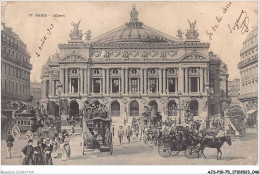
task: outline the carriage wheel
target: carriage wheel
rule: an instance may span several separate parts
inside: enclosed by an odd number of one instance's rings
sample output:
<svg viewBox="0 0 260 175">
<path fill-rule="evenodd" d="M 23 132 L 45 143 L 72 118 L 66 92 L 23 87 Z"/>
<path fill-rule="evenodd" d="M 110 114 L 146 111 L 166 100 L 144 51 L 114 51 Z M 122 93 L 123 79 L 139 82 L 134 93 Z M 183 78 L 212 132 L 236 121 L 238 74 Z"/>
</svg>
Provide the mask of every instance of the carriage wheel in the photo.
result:
<svg viewBox="0 0 260 175">
<path fill-rule="evenodd" d="M 21 133 L 20 128 L 18 126 L 14 126 L 12 129 L 12 133 L 13 137 L 17 140 L 19 140 Z"/>
<path fill-rule="evenodd" d="M 189 159 L 194 159 L 197 155 L 198 153 L 198 149 L 196 152 L 196 148 L 192 146 L 188 146 L 186 150 L 185 151 L 185 156 Z"/>
<path fill-rule="evenodd" d="M 170 156 L 172 152 L 172 150 L 170 144 L 166 143 L 162 144 L 158 147 L 158 152 L 160 156 L 165 158 Z"/>
</svg>

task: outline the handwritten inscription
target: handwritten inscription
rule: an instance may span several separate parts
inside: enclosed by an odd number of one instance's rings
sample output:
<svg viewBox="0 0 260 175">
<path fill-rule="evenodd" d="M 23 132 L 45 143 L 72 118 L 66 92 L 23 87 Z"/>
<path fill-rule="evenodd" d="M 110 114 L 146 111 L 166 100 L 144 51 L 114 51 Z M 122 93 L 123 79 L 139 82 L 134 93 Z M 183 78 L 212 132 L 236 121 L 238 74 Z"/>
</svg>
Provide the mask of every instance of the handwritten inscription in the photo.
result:
<svg viewBox="0 0 260 175">
<path fill-rule="evenodd" d="M 224 7 L 222 7 L 222 15 L 218 16 L 216 16 L 216 21 L 215 25 L 212 26 L 210 30 L 206 30 L 206 34 L 209 38 L 209 40 L 212 40 L 214 33 L 216 32 L 220 25 L 224 17 L 223 15 L 225 15 L 228 11 L 230 7 L 232 4 L 232 2 L 230 2 Z"/>
<path fill-rule="evenodd" d="M 36 52 L 37 57 L 40 57 L 40 53 L 43 48 L 46 41 L 48 39 L 48 35 L 51 35 L 52 31 L 54 27 L 54 26 L 52 23 L 51 25 L 47 30 L 46 28 L 47 32 L 46 35 L 44 35 L 40 41 L 41 41 L 41 43 L 39 47 L 38 48 L 39 50 L 40 51 Z"/>
<path fill-rule="evenodd" d="M 243 10 L 242 10 L 238 18 L 235 22 L 233 26 L 232 26 L 229 24 L 228 23 L 228 27 L 230 31 L 231 34 L 233 30 L 239 29 L 237 30 L 241 29 L 241 34 L 243 34 L 249 32 L 248 26 L 249 24 L 249 17 L 247 16 L 247 12 Z"/>
</svg>

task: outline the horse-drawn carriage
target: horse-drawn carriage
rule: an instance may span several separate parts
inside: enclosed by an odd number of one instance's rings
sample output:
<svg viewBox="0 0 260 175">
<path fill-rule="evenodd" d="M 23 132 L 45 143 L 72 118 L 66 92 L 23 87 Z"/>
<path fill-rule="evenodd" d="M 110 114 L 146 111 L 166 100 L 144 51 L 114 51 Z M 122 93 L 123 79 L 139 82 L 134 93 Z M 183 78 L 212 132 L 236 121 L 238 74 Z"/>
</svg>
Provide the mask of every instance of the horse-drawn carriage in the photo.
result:
<svg viewBox="0 0 260 175">
<path fill-rule="evenodd" d="M 14 138 L 18 140 L 21 136 L 21 133 L 26 133 L 26 137 L 29 138 L 33 138 L 37 140 L 44 137 L 48 137 L 55 136 L 53 135 L 57 132 L 56 129 L 57 128 L 45 126 L 43 120 L 41 119 L 37 119 L 37 117 L 31 113 L 24 113 L 16 112 L 13 119 L 12 136 L 13 134 Z"/>
<path fill-rule="evenodd" d="M 113 142 L 112 137 L 113 139 L 112 130 L 112 119 L 110 118 L 95 117 L 95 118 L 87 120 L 87 127 L 83 130 L 82 137 L 82 142 L 81 144 L 82 148 L 82 152 L 83 156 L 87 151 L 98 149 L 96 150 L 100 150 L 100 152 L 110 152 L 111 156 L 113 152 Z"/>
<path fill-rule="evenodd" d="M 184 151 L 185 151 L 185 156 L 190 159 L 193 158 L 194 158 L 198 155 L 199 151 L 199 147 L 198 145 L 200 140 L 198 136 L 193 134 L 189 130 L 184 127 L 176 127 L 176 129 L 175 133 L 171 133 L 170 135 L 165 135 L 160 138 L 158 142 L 159 142 L 158 152 L 160 156 L 165 157 L 170 157 L 168 156 L 173 155 L 175 156 L 179 154 L 179 152 Z"/>
</svg>

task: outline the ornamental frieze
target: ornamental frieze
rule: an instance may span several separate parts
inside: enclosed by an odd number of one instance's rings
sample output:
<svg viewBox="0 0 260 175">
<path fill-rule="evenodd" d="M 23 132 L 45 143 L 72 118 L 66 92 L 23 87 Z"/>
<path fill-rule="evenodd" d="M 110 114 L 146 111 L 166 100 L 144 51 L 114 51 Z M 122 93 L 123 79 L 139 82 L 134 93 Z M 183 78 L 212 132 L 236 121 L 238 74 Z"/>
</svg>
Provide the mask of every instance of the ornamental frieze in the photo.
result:
<svg viewBox="0 0 260 175">
<path fill-rule="evenodd" d="M 153 68 L 149 68 L 148 71 L 148 75 L 158 75 L 158 69 Z"/>
<path fill-rule="evenodd" d="M 184 61 L 207 61 L 207 58 L 204 57 L 200 55 L 190 55 L 185 57 L 181 60 Z"/>
<path fill-rule="evenodd" d="M 176 68 L 167 68 L 167 75 L 178 75 L 178 69 Z"/>
<path fill-rule="evenodd" d="M 201 69 L 197 68 L 189 68 L 189 75 L 200 75 L 200 71 L 199 70 Z"/>
<path fill-rule="evenodd" d="M 75 68 L 76 69 L 69 69 L 69 76 L 80 76 L 80 72 L 79 69 Z"/>
<path fill-rule="evenodd" d="M 101 76 L 102 74 L 102 70 L 101 69 L 95 68 L 96 69 L 91 69 L 92 75 L 95 76 Z"/>
<path fill-rule="evenodd" d="M 58 70 L 53 70 L 52 72 L 52 76 L 55 77 L 59 77 L 60 75 L 60 71 Z"/>
<path fill-rule="evenodd" d="M 72 55 L 68 56 L 61 60 L 63 62 L 84 62 L 88 60 L 82 57 L 83 56 L 75 55 Z"/>
</svg>

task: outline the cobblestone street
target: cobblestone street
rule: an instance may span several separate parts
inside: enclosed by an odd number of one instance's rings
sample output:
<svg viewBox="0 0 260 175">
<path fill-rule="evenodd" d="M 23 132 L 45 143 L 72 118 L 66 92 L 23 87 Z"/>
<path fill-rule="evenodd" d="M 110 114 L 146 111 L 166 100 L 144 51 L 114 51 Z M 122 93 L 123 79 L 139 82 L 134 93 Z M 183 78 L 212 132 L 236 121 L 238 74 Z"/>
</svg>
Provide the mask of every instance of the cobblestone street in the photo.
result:
<svg viewBox="0 0 260 175">
<path fill-rule="evenodd" d="M 80 136 L 72 137 L 71 140 L 71 159 L 67 161 L 63 161 L 59 158 L 53 160 L 54 165 L 152 165 L 219 165 L 256 165 L 258 156 L 253 150 L 257 150 L 258 144 L 257 140 L 256 129 L 248 129 L 247 138 L 241 139 L 232 139 L 232 145 L 230 146 L 225 142 L 221 149 L 223 153 L 221 160 L 216 160 L 216 149 L 208 148 L 205 149 L 205 153 L 207 160 L 201 157 L 199 161 L 196 159 L 186 159 L 184 152 L 180 152 L 178 156 L 172 156 L 168 158 L 162 158 L 158 153 L 158 148 L 151 145 L 144 145 L 139 139 L 135 138 L 132 139 L 132 143 L 128 145 L 126 138 L 125 138 L 122 146 L 118 144 L 118 140 L 115 136 L 114 143 L 114 152 L 111 156 L 109 152 L 104 152 L 94 151 L 87 153 L 84 155 L 81 154 L 80 140 L 81 142 Z M 2 165 L 20 165 L 22 161 L 21 154 L 20 152 L 22 148 L 26 143 L 26 141 L 22 139 L 19 140 L 14 142 L 14 150 L 13 154 L 14 158 L 10 159 L 6 159 L 4 155 L 6 155 L 6 149 L 2 149 Z M 5 142 L 6 141 L 2 140 L 2 148 L 5 148 Z"/>
</svg>

